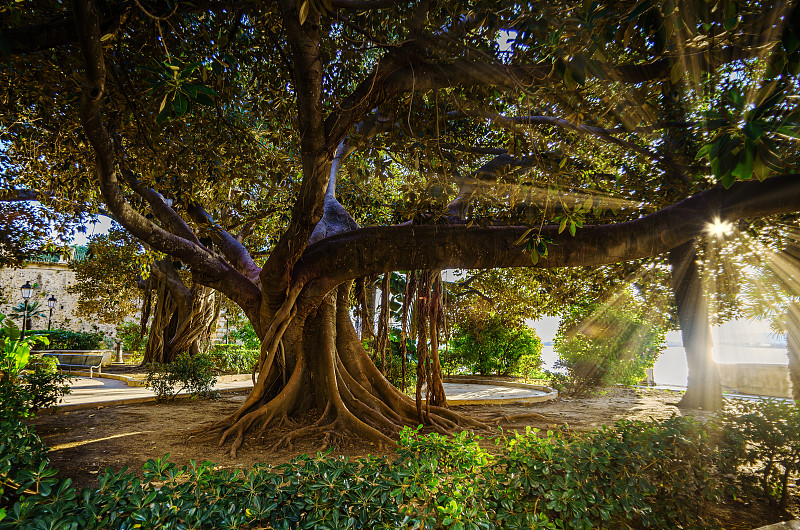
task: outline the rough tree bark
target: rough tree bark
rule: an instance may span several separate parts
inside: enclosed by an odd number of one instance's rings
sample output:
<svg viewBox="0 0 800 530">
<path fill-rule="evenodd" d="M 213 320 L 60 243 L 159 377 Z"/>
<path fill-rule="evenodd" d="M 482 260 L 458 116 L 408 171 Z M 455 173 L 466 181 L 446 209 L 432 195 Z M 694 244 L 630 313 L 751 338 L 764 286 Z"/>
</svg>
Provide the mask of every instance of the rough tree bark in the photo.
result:
<svg viewBox="0 0 800 530">
<path fill-rule="evenodd" d="M 346 281 L 319 298 L 301 295 L 277 311 L 268 332 L 264 337 L 258 378 L 253 391 L 238 411 L 215 426 L 221 433 L 220 445 L 232 438 L 231 452 L 235 455 L 241 445 L 248 430 L 256 429 L 262 434 L 267 427 L 288 422 L 294 417 L 315 408 L 318 418 L 314 424 L 294 430 L 278 443 L 289 446 L 297 439 L 323 435 L 326 443 L 330 443 L 339 436 L 357 435 L 366 440 L 383 445 L 390 445 L 403 426 L 417 426 L 421 421 L 440 433 L 448 432 L 457 427 L 481 427 L 481 423 L 430 403 L 425 408 L 426 414 L 421 415 L 414 401 L 391 385 L 369 357 L 357 335 L 350 316 L 350 291 L 353 281 Z M 325 199 L 325 213 L 312 237 L 312 241 L 358 227 L 338 202 L 330 188 Z M 281 343 L 286 363 L 276 362 L 276 352 Z M 283 378 L 288 382 L 284 385 L 278 384 Z"/>
<path fill-rule="evenodd" d="M 218 298 L 213 289 L 195 283 L 187 289 L 170 260 L 161 260 L 153 265 L 150 271 L 155 284 L 152 288 L 156 291 L 155 307 L 152 312 L 152 319 L 144 356 L 143 363 L 172 363 L 180 353 L 187 352 L 193 356 L 206 350 L 211 342 L 219 314 Z"/>
<path fill-rule="evenodd" d="M 722 405 L 722 394 L 718 368 L 712 354 L 712 343 L 707 301 L 700 276 L 694 240 L 690 240 L 669 251 L 669 261 L 671 268 L 671 285 L 677 308 L 678 318 L 689 367 L 687 391 L 679 402 L 678 407 L 710 410 L 718 410 Z"/>
</svg>

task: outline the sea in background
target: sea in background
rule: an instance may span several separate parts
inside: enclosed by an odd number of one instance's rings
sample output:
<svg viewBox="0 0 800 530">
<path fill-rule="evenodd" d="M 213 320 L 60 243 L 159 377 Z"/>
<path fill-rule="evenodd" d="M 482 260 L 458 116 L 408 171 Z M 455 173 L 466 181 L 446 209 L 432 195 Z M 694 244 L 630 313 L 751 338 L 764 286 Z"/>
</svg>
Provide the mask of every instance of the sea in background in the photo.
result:
<svg viewBox="0 0 800 530">
<path fill-rule="evenodd" d="M 787 364 L 786 341 L 784 337 L 773 334 L 765 322 L 740 319 L 712 328 L 713 351 L 715 360 L 721 363 L 744 363 Z M 680 332 L 669 332 L 666 337 L 666 348 L 653 366 L 655 383 L 659 385 L 686 386 L 688 370 L 685 351 L 682 345 Z M 529 321 L 528 324 L 535 329 L 543 342 L 542 357 L 545 369 L 552 369 L 558 356 L 553 349 L 552 342 L 558 327 L 558 318 L 549 317 L 536 321 Z"/>
</svg>

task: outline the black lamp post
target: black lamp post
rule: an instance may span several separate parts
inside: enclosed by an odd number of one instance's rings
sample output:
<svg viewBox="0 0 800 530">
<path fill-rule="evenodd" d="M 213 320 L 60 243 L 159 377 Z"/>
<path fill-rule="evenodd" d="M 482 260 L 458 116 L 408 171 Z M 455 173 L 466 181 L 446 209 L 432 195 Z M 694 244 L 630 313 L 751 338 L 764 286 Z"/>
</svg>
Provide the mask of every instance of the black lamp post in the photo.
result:
<svg viewBox="0 0 800 530">
<path fill-rule="evenodd" d="M 21 288 L 21 293 L 24 300 L 24 306 L 23 321 L 22 326 L 21 335 L 20 339 L 24 339 L 25 333 L 25 329 L 27 320 L 28 312 L 28 300 L 31 296 L 33 289 L 33 287 L 28 280 Z"/>
<path fill-rule="evenodd" d="M 48 330 L 48 331 L 51 330 L 52 313 L 57 301 L 58 300 L 52 294 L 51 296 L 47 301 L 49 308 Z"/>
</svg>

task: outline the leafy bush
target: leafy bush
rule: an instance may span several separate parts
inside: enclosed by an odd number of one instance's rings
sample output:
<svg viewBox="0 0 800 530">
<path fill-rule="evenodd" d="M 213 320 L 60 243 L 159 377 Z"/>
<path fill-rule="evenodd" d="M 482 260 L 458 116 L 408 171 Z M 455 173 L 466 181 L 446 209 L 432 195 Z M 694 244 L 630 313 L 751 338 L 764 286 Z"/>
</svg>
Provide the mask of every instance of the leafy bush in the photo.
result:
<svg viewBox="0 0 800 530">
<path fill-rule="evenodd" d="M 122 343 L 122 347 L 123 351 L 133 354 L 134 356 L 143 354 L 146 346 L 148 336 L 146 328 L 142 334 L 141 324 L 133 322 L 125 322 L 117 328 L 117 337 Z"/>
<path fill-rule="evenodd" d="M 78 495 L 67 481 L 48 483 L 45 490 L 16 502 L 0 528 L 101 528 L 155 527 L 216 528 L 263 527 L 271 528 L 370 529 L 423 528 L 529 528 L 538 529 L 646 526 L 703 528 L 705 503 L 716 498 L 716 490 L 709 478 L 708 438 L 699 424 L 680 417 L 664 422 L 623 422 L 593 434 L 572 436 L 559 432 L 540 437 L 536 430 L 499 440 L 497 450 L 490 453 L 479 446 L 479 439 L 465 433 L 452 437 L 436 435 L 420 436 L 415 430 L 403 430 L 395 458 L 369 457 L 355 461 L 318 454 L 316 458 L 302 456 L 279 466 L 257 465 L 247 472 L 214 471 L 212 462 L 178 468 L 164 459 L 148 461 L 141 481 L 131 473 L 106 471 L 95 488 Z"/>
<path fill-rule="evenodd" d="M 261 343 L 251 323 L 247 321 L 244 325 L 230 332 L 230 337 L 235 341 L 240 342 L 248 349 L 260 349 Z"/>
<path fill-rule="evenodd" d="M 615 384 L 632 385 L 645 378 L 647 368 L 651 367 L 664 347 L 665 330 L 647 319 L 649 310 L 640 303 L 632 299 L 628 303 L 611 306 L 593 302 L 572 305 L 562 320 L 554 342 L 554 349 L 560 355 L 557 365 L 566 369 L 568 376 L 566 380 L 552 382 L 557 386 L 561 384 L 565 392 L 578 394 L 597 386 L 606 386 Z"/>
<path fill-rule="evenodd" d="M 25 417 L 38 410 L 56 403 L 61 396 L 70 392 L 67 383 L 69 378 L 57 371 L 55 359 L 45 359 L 31 355 L 31 348 L 35 343 L 47 344 L 48 339 L 40 336 L 30 335 L 21 340 L 21 334 L 15 323 L 0 314 L 0 374 L 0 401 L 3 405 L 2 419 Z"/>
<path fill-rule="evenodd" d="M 542 344 L 535 331 L 522 323 L 502 319 L 498 314 L 486 319 L 472 319 L 457 328 L 451 344 L 454 357 L 470 368 L 472 372 L 484 375 L 490 374 L 505 375 L 524 372 L 523 375 L 537 373 L 541 366 L 541 354 Z"/>
<path fill-rule="evenodd" d="M 217 393 L 213 390 L 216 380 L 214 363 L 208 354 L 198 354 L 192 357 L 187 353 L 181 353 L 172 363 L 166 364 L 153 363 L 149 365 L 145 385 L 156 393 L 157 399 L 162 400 L 169 398 L 174 399 L 177 394 L 186 390 L 193 396 L 200 396 L 213 398 L 217 397 Z"/>
<path fill-rule="evenodd" d="M 260 349 L 251 349 L 239 344 L 215 344 L 208 353 L 217 371 L 224 373 L 251 373 L 258 362 L 260 357 Z"/>
<path fill-rule="evenodd" d="M 49 407 L 55 404 L 65 395 L 70 393 L 69 385 L 70 377 L 57 370 L 57 359 L 50 357 L 32 356 L 29 360 L 25 371 L 21 374 L 20 393 L 25 396 L 27 405 L 32 412 L 36 412 L 41 409 Z"/>
<path fill-rule="evenodd" d="M 789 499 L 791 481 L 800 471 L 800 407 L 795 403 L 783 402 L 772 400 L 765 400 L 757 402 L 740 402 L 733 406 L 729 406 L 721 415 L 721 420 L 724 426 L 723 430 L 720 454 L 723 469 L 738 469 L 743 463 L 756 470 L 753 474 L 740 476 L 745 479 L 755 479 L 763 495 L 772 505 L 785 510 Z"/>
<path fill-rule="evenodd" d="M 0 505 L 0 530 L 46 528 L 162 528 L 391 529 L 402 528 L 485 529 L 696 528 L 719 528 L 706 509 L 720 498 L 728 470 L 721 466 L 781 461 L 797 444 L 797 436 L 779 440 L 770 434 L 776 423 L 797 425 L 797 410 L 791 405 L 756 403 L 720 416 L 709 428 L 691 418 L 675 417 L 662 421 L 623 421 L 590 433 L 528 431 L 498 438 L 494 450 L 483 449 L 480 438 L 466 432 L 454 436 L 424 435 L 407 428 L 401 432 L 395 458 L 367 457 L 353 461 L 320 453 L 314 458 L 303 456 L 276 466 L 259 464 L 246 471 L 215 470 L 213 462 L 178 467 L 165 458 L 146 462 L 143 480 L 124 470 L 101 475 L 98 487 L 76 492 L 69 479 L 54 479 L 56 471 L 48 467 L 41 441 L 19 422 L 0 425 Z"/>
<path fill-rule="evenodd" d="M 55 350 L 88 350 L 103 349 L 107 347 L 105 338 L 101 333 L 89 332 L 78 332 L 58 329 L 60 330 L 42 330 L 33 332 L 38 335 L 46 337 L 50 340 L 49 348 Z"/>
</svg>

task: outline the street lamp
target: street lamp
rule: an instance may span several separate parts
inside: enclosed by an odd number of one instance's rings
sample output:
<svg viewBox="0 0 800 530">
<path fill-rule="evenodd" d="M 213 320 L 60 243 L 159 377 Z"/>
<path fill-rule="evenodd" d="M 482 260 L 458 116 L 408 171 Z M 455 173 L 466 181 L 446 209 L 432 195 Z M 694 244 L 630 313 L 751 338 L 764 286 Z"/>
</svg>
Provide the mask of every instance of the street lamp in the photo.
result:
<svg viewBox="0 0 800 530">
<path fill-rule="evenodd" d="M 24 339 L 25 330 L 28 313 L 28 300 L 31 296 L 33 289 L 33 287 L 28 280 L 21 288 L 21 293 L 24 300 L 24 307 L 22 328 L 21 335 L 20 339 Z"/>
<path fill-rule="evenodd" d="M 52 294 L 51 296 L 47 301 L 49 308 L 48 330 L 48 331 L 51 330 L 52 313 L 57 301 L 58 300 Z"/>
</svg>

